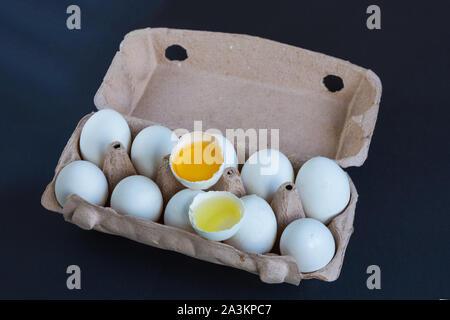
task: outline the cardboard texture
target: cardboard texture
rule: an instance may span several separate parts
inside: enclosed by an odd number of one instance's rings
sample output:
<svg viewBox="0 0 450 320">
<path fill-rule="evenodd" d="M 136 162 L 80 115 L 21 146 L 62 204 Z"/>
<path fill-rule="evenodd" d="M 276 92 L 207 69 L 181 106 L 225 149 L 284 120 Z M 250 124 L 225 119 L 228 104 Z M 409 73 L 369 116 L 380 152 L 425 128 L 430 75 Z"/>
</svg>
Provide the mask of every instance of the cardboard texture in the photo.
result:
<svg viewBox="0 0 450 320">
<path fill-rule="evenodd" d="M 110 193 L 114 189 L 118 182 L 125 178 L 129 176 L 136 175 L 137 173 L 126 150 L 120 142 L 113 142 L 108 146 L 103 164 L 102 170 L 106 177 L 108 182 L 108 186 Z"/>
<path fill-rule="evenodd" d="M 121 44 L 94 99 L 97 109 L 112 108 L 122 113 L 128 122 L 134 138 L 139 131 L 152 124 L 161 124 L 173 129 L 180 128 L 193 130 L 194 120 L 203 120 L 203 129 L 218 128 L 225 134 L 225 129 L 279 129 L 280 149 L 290 159 L 296 172 L 305 161 L 314 156 L 321 155 L 333 159 L 343 167 L 362 165 L 366 158 L 377 115 L 381 92 L 381 83 L 373 72 L 342 60 L 306 50 L 251 36 L 182 30 L 148 28 L 129 33 Z M 86 115 L 79 123 L 63 151 L 55 170 L 55 175 L 42 196 L 42 205 L 52 211 L 62 213 L 65 219 L 85 229 L 92 229 L 125 237 L 149 245 L 182 253 L 196 258 L 245 270 L 259 275 L 262 281 L 269 283 L 287 282 L 298 285 L 301 279 L 315 278 L 331 282 L 339 277 L 346 248 L 353 229 L 353 222 L 358 194 L 350 178 L 351 198 L 345 210 L 328 224 L 336 242 L 336 254 L 326 267 L 311 273 L 300 273 L 293 257 L 277 255 L 278 247 L 274 247 L 273 252 L 265 255 L 243 252 L 223 243 L 206 240 L 195 234 L 158 223 L 120 214 L 110 208 L 91 205 L 76 195 L 71 195 L 63 209 L 56 201 L 54 187 L 56 176 L 65 165 L 81 158 L 78 145 L 81 130 L 90 115 Z M 271 204 L 277 217 L 280 233 L 289 222 L 305 216 L 294 184 L 285 184 L 279 188 Z M 134 173 L 129 157 L 120 145 L 117 149 L 111 144 L 103 169 L 109 180 L 110 189 L 122 178 Z M 155 179 L 163 194 L 164 202 L 184 187 L 172 176 L 166 155 Z M 230 191 L 240 197 L 245 193 L 238 171 L 228 167 L 219 181 L 212 189 Z M 165 56 L 165 49 L 173 45 L 183 46 L 187 53 L 187 60 L 170 62 Z M 323 78 L 329 74 L 339 76 L 344 81 L 344 89 L 331 93 L 323 83 Z M 234 143 L 238 151 L 245 146 Z"/>
<path fill-rule="evenodd" d="M 277 224 L 277 236 L 276 241 L 274 245 L 274 248 L 278 254 L 279 252 L 279 243 L 282 233 L 287 226 L 293 221 L 298 219 L 305 218 L 305 215 L 300 199 L 296 186 L 293 182 L 286 182 L 280 186 L 273 198 L 270 204 L 273 210 L 276 214 Z"/>
</svg>

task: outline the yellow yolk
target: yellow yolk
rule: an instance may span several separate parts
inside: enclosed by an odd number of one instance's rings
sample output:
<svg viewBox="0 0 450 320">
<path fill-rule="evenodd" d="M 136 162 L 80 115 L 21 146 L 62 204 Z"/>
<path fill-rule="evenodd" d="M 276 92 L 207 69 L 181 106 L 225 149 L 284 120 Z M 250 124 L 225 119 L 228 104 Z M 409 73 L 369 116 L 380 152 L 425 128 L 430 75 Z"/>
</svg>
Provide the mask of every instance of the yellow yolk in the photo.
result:
<svg viewBox="0 0 450 320">
<path fill-rule="evenodd" d="M 194 210 L 194 215 L 195 225 L 200 229 L 207 232 L 214 232 L 229 229 L 239 222 L 242 217 L 242 214 L 239 206 L 236 202 L 229 198 L 223 197 L 213 197 L 199 204 Z"/>
<path fill-rule="evenodd" d="M 194 142 L 185 146 L 173 157 L 172 164 L 173 169 L 177 176 L 185 180 L 194 182 L 195 181 L 202 181 L 209 180 L 219 169 L 224 160 L 222 152 L 217 143 L 206 141 L 200 141 L 198 142 Z"/>
</svg>

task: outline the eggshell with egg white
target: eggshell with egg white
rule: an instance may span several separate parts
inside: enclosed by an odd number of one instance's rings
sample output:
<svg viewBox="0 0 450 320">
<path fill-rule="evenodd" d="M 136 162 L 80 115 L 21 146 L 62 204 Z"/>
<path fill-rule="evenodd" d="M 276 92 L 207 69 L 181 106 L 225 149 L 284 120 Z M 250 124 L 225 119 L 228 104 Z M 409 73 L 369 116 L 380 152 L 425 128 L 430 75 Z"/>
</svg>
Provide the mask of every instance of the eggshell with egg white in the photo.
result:
<svg viewBox="0 0 450 320">
<path fill-rule="evenodd" d="M 226 240 L 230 238 L 237 233 L 242 224 L 245 219 L 245 209 L 243 201 L 230 192 L 224 191 L 209 191 L 201 193 L 195 196 L 189 208 L 189 219 L 194 230 L 201 236 L 207 239 L 215 241 L 221 241 Z M 239 221 L 229 228 L 217 231 L 205 231 L 198 227 L 195 220 L 196 208 L 198 206 L 204 201 L 209 200 L 213 198 L 219 198 L 224 197 L 230 199 L 238 205 L 241 215 Z"/>
</svg>

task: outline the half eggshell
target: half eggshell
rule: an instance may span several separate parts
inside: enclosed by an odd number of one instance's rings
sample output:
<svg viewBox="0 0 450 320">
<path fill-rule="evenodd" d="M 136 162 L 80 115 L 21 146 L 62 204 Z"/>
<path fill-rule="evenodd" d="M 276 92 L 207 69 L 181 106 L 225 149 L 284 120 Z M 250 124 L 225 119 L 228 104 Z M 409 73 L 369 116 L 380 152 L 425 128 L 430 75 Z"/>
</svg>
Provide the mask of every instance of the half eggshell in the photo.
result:
<svg viewBox="0 0 450 320">
<path fill-rule="evenodd" d="M 235 235 L 241 226 L 245 216 L 245 209 L 243 201 L 230 192 L 224 191 L 208 191 L 210 192 L 201 193 L 195 196 L 189 208 L 189 219 L 194 230 L 201 236 L 207 239 L 215 241 L 221 241 L 226 240 L 230 238 Z M 234 224 L 229 228 L 211 232 L 212 231 L 205 231 L 198 227 L 195 218 L 196 212 L 196 208 L 201 204 L 214 198 L 227 198 L 231 200 L 238 205 L 241 215 L 241 216 L 238 222 Z"/>
<path fill-rule="evenodd" d="M 222 175 L 226 165 L 225 161 L 223 161 L 218 170 L 214 173 L 212 177 L 207 180 L 197 181 L 190 181 L 183 178 L 178 175 L 175 171 L 173 167 L 173 161 L 175 156 L 179 153 L 182 148 L 195 142 L 204 141 L 209 141 L 213 143 L 217 143 L 224 157 L 226 148 L 224 139 L 220 139 L 213 135 L 198 131 L 188 133 L 182 136 L 177 143 L 170 154 L 169 163 L 172 173 L 178 181 L 186 187 L 190 189 L 197 190 L 203 190 L 207 189 L 211 187 L 219 180 Z"/>
</svg>

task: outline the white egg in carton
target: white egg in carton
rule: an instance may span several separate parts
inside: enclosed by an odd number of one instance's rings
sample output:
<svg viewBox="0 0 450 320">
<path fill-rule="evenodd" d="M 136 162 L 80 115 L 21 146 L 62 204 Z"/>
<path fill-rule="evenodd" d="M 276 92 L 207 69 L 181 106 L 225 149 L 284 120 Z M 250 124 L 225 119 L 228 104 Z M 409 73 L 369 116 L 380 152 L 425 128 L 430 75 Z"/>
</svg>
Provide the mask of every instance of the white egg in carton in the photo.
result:
<svg viewBox="0 0 450 320">
<path fill-rule="evenodd" d="M 82 129 L 92 114 L 81 119 L 60 157 L 53 179 L 42 196 L 42 205 L 48 209 L 63 214 L 65 219 L 83 228 L 119 235 L 149 245 L 182 253 L 196 258 L 245 270 L 259 275 L 263 282 L 299 284 L 300 280 L 313 278 L 329 281 L 337 279 L 340 273 L 346 248 L 353 229 L 357 192 L 351 180 L 338 166 L 362 165 L 366 158 L 377 115 L 381 92 L 381 83 L 373 72 L 329 56 L 250 36 L 168 29 L 145 29 L 132 32 L 126 36 L 109 69 L 94 101 L 99 109 L 114 109 L 123 114 L 130 131 L 123 130 L 111 143 L 98 147 L 103 130 Z M 198 226 L 190 216 L 180 218 L 179 212 L 185 212 L 191 202 L 208 194 L 202 191 L 188 191 L 174 172 L 171 154 L 178 142 L 165 140 L 167 127 L 191 129 L 195 120 L 202 120 L 204 128 L 216 128 L 224 132 L 228 128 L 280 128 L 281 171 L 276 180 L 261 177 L 254 166 L 244 165 L 240 176 L 233 157 L 227 158 L 212 186 L 204 185 L 198 188 L 228 192 L 244 204 L 247 224 L 241 222 L 232 235 L 197 234 Z M 64 182 L 82 179 L 69 173 L 71 165 L 88 171 L 96 191 L 70 195 L 73 185 L 65 186 Z M 187 49 L 187 59 L 181 62 L 167 60 L 164 49 L 175 44 Z M 343 80 L 345 86 L 336 92 L 327 87 L 326 78 L 330 74 Z M 322 243 L 320 253 L 308 261 L 307 242 Z M 129 190 L 144 190 L 148 201 L 142 203 L 132 197 L 139 197 Z M 145 136 L 158 137 L 163 147 L 145 143 Z M 234 148 L 229 142 L 219 139 L 222 150 Z M 139 161 L 148 157 L 149 152 L 154 158 L 151 162 Z M 260 231 L 261 238 L 251 237 L 256 229 Z M 98 166 L 102 169 L 106 179 L 100 178 Z M 116 129 L 124 126 L 113 123 Z M 102 157 L 95 153 L 101 149 Z"/>
</svg>

